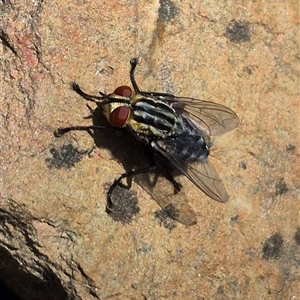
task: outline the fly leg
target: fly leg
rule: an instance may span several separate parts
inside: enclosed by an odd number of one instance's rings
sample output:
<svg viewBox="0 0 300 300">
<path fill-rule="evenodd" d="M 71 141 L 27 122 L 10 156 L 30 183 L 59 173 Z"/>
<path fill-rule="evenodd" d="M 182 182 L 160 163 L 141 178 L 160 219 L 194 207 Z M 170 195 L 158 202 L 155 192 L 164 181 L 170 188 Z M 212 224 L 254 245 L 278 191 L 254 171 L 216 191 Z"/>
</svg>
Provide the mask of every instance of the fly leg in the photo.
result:
<svg viewBox="0 0 300 300">
<path fill-rule="evenodd" d="M 152 171 L 156 169 L 157 167 L 153 153 L 153 152 L 152 148 L 146 145 L 144 145 L 143 150 L 145 156 L 149 164 L 149 167 L 128 172 L 127 172 L 123 174 L 117 179 L 114 182 L 110 187 L 107 193 L 107 199 L 106 212 L 109 213 L 113 210 L 114 206 L 114 205 L 111 199 L 112 194 L 116 186 L 121 185 L 121 181 L 126 178 L 135 176 L 141 174 L 147 173 Z M 170 171 L 174 169 L 173 168 L 169 162 L 167 161 L 162 157 L 162 161 L 165 166 L 164 171 L 164 176 L 165 176 L 167 180 L 169 180 L 172 184 L 174 188 L 174 193 L 176 194 L 181 190 L 182 186 L 182 185 L 175 180 Z"/>
<path fill-rule="evenodd" d="M 130 61 L 131 68 L 130 73 L 130 79 L 133 87 L 136 94 L 140 94 L 140 90 L 136 82 L 134 75 L 135 70 L 138 63 L 138 62 L 137 58 L 132 58 Z"/>
<path fill-rule="evenodd" d="M 81 131 L 86 131 L 100 129 L 110 129 L 103 126 L 97 126 L 91 125 L 93 126 L 72 126 L 63 128 L 59 128 L 53 132 L 55 137 L 60 137 L 66 133 L 70 131 L 76 130 Z M 106 96 L 105 94 L 101 93 L 100 92 L 101 96 L 95 96 L 87 94 L 83 92 L 79 85 L 75 82 L 71 82 L 71 89 L 73 90 L 81 96 L 86 100 L 91 101 L 97 103 L 101 100 L 103 100 Z M 87 107 L 91 110 L 92 110 L 89 106 Z M 95 100 L 100 100 L 98 101 Z"/>
<path fill-rule="evenodd" d="M 116 180 L 114 182 L 110 187 L 107 193 L 107 199 L 106 212 L 109 213 L 113 210 L 114 206 L 113 201 L 112 203 L 111 196 L 112 194 L 114 189 L 121 183 L 122 179 L 129 177 L 135 176 L 143 173 L 147 173 L 155 169 L 156 167 L 155 165 L 146 168 L 127 172 L 123 174 Z"/>
<path fill-rule="evenodd" d="M 96 96 L 90 95 L 84 92 L 76 82 L 72 82 L 71 85 L 71 89 L 73 90 L 82 97 L 86 100 L 91 101 L 97 103 L 104 100 L 106 96 L 104 93 L 100 92 L 100 95 L 102 96 Z M 96 101 L 97 100 L 99 101 Z"/>
<path fill-rule="evenodd" d="M 170 184 L 171 182 L 174 188 L 174 194 L 175 194 L 179 193 L 182 187 L 182 185 L 178 182 L 176 181 L 171 172 L 175 170 L 175 169 L 171 163 L 167 158 L 163 156 L 158 152 L 157 154 L 160 158 L 162 162 L 165 167 L 165 174 L 164 174 L 166 179 L 169 180 Z"/>
<path fill-rule="evenodd" d="M 150 172 L 156 169 L 156 165 L 154 157 L 152 152 L 150 148 L 144 145 L 143 150 L 145 156 L 149 164 L 149 167 L 144 168 L 124 173 L 117 179 L 114 182 L 110 187 L 107 193 L 107 199 L 106 212 L 109 213 L 113 210 L 114 205 L 111 199 L 111 198 L 113 191 L 116 187 L 116 186 L 120 185 L 122 180 L 125 178 L 132 177 L 141 174 Z"/>
<path fill-rule="evenodd" d="M 171 94 L 167 93 L 151 92 L 147 92 L 141 91 L 136 82 L 134 74 L 136 67 L 138 63 L 138 59 L 136 58 L 132 58 L 130 61 L 131 66 L 130 75 L 130 79 L 133 87 L 136 94 L 139 94 L 145 96 L 150 96 L 155 97 L 161 100 L 164 100 L 164 98 L 168 98 L 168 100 L 169 100 L 176 97 L 175 96 Z"/>
<path fill-rule="evenodd" d="M 179 193 L 182 187 L 182 185 L 174 179 L 174 178 L 171 173 L 169 169 L 167 171 L 166 177 L 172 184 L 174 188 L 174 192 L 175 194 Z"/>
<path fill-rule="evenodd" d="M 92 129 L 93 130 L 101 129 L 105 129 L 116 130 L 113 128 L 108 128 L 104 126 L 96 126 L 92 125 L 90 126 L 72 126 L 63 128 L 59 128 L 54 131 L 54 136 L 58 138 L 59 137 L 60 137 L 66 133 L 72 131 L 76 130 L 79 131 L 88 131 Z"/>
</svg>

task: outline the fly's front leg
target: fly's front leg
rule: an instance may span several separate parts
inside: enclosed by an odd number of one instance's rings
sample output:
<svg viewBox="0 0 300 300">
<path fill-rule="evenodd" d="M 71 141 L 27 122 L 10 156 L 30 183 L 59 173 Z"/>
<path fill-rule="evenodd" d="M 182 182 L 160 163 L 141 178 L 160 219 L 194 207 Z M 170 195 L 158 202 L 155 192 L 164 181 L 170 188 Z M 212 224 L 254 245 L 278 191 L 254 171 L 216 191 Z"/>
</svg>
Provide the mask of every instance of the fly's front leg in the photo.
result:
<svg viewBox="0 0 300 300">
<path fill-rule="evenodd" d="M 72 131 L 88 131 L 92 129 L 92 130 L 103 129 L 110 130 L 114 130 L 114 128 L 108 128 L 104 126 L 95 126 L 91 125 L 93 126 L 72 126 L 63 128 L 59 128 L 54 131 L 54 136 L 58 138 L 59 137 L 60 137 L 66 133 Z"/>
<path fill-rule="evenodd" d="M 84 92 L 76 82 L 72 82 L 71 85 L 71 89 L 73 90 L 82 97 L 86 100 L 91 101 L 97 103 L 98 103 L 104 99 L 106 95 L 105 94 L 100 92 L 101 96 L 98 96 L 90 95 Z M 98 101 L 96 101 L 97 99 Z"/>
</svg>

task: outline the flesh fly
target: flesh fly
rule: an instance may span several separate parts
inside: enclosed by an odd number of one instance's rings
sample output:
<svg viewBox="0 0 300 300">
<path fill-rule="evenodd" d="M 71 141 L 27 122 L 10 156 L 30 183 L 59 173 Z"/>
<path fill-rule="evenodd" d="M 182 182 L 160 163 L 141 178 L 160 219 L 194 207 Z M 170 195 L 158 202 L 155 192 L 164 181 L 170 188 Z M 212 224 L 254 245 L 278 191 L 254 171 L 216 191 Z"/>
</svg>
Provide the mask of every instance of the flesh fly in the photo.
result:
<svg viewBox="0 0 300 300">
<path fill-rule="evenodd" d="M 178 170 L 203 192 L 213 199 L 220 202 L 226 202 L 229 196 L 220 178 L 208 158 L 210 150 L 209 140 L 211 135 L 220 135 L 237 127 L 239 123 L 238 117 L 231 109 L 216 103 L 184 97 L 178 97 L 167 93 L 147 92 L 141 91 L 136 82 L 134 74 L 138 62 L 136 58 L 130 61 L 131 66 L 130 77 L 134 92 L 127 86 L 120 86 L 111 94 L 100 93 L 100 97 L 87 94 L 74 81 L 71 88 L 86 100 L 96 102 L 101 109 L 107 121 L 112 127 L 123 128 L 130 131 L 136 139 L 144 144 L 148 150 L 149 167 L 124 173 L 112 184 L 107 194 L 107 212 L 113 209 L 113 204 L 111 198 L 114 188 L 121 183 L 122 179 L 138 175 L 138 183 L 166 210 L 170 217 L 186 225 L 192 225 L 196 223 L 195 213 L 185 200 L 180 192 L 181 186 L 171 175 L 172 170 Z M 160 156 L 165 166 L 165 176 L 168 182 L 173 187 L 173 191 L 164 188 L 167 182 L 156 178 L 156 184 L 151 186 L 146 175 L 154 171 L 156 167 L 154 156 Z M 55 136 L 60 136 L 72 130 L 91 130 L 103 129 L 103 126 L 73 126 L 64 128 L 58 128 L 55 132 Z"/>
</svg>

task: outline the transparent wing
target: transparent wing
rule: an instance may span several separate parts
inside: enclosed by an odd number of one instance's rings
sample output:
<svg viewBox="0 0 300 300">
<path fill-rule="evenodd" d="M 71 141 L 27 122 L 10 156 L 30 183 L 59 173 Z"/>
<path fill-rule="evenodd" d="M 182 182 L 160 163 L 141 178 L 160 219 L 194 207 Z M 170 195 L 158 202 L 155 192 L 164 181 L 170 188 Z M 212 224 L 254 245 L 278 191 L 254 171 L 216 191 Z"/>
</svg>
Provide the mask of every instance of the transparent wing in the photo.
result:
<svg viewBox="0 0 300 300">
<path fill-rule="evenodd" d="M 172 95 L 168 94 L 152 94 L 150 95 L 156 97 L 165 102 L 169 102 L 174 109 L 179 113 L 181 113 L 190 118 L 193 122 L 195 126 L 199 129 L 201 133 L 207 136 L 214 135 L 220 135 L 235 128 L 239 125 L 239 119 L 235 112 L 229 108 L 220 104 L 212 102 L 196 99 L 184 97 L 176 97 Z"/>
<path fill-rule="evenodd" d="M 235 112 L 225 106 L 213 102 L 205 101 L 189 98 L 176 98 L 179 104 L 179 106 L 183 105 L 185 114 L 192 119 L 204 127 L 209 128 L 210 134 L 215 135 L 220 135 L 235 128 L 239 125 L 239 119 Z"/>
<path fill-rule="evenodd" d="M 208 159 L 204 161 L 198 161 L 192 162 L 188 164 L 179 158 L 174 155 L 174 151 L 172 151 L 174 143 L 173 139 L 172 143 L 168 143 L 168 140 L 161 140 L 153 142 L 154 148 L 167 158 L 172 164 L 176 168 L 180 171 L 192 182 L 200 189 L 206 194 L 213 199 L 220 202 L 225 202 L 229 200 L 229 196 L 224 186 L 215 169 Z"/>
</svg>

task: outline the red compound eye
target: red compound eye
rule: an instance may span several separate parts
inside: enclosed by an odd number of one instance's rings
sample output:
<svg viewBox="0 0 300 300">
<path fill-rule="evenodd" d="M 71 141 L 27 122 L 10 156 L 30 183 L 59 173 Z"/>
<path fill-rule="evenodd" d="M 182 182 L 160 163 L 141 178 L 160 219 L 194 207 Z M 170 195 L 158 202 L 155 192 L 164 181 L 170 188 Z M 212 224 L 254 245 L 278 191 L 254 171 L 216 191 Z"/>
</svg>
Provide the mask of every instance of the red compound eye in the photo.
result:
<svg viewBox="0 0 300 300">
<path fill-rule="evenodd" d="M 127 97 L 131 97 L 132 93 L 132 89 L 128 86 L 120 86 L 116 88 L 114 92 L 114 94 L 116 94 L 120 96 Z"/>
<path fill-rule="evenodd" d="M 130 109 L 126 106 L 119 106 L 110 113 L 109 117 L 109 121 L 112 126 L 119 127 L 124 127 L 125 124 L 128 118 L 130 113 Z"/>
</svg>

